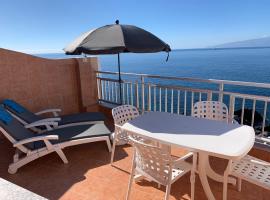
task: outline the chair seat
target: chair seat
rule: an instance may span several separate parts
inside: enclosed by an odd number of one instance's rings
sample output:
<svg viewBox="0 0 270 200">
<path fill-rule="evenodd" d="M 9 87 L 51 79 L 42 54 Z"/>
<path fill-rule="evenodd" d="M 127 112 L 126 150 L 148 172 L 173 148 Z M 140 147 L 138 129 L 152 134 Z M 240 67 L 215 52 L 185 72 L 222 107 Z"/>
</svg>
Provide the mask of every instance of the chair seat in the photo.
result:
<svg viewBox="0 0 270 200">
<path fill-rule="evenodd" d="M 232 175 L 260 186 L 267 189 L 270 189 L 270 163 L 268 163 L 264 161 L 254 157 L 247 155 L 242 159 L 233 163 L 232 168 Z"/>
</svg>

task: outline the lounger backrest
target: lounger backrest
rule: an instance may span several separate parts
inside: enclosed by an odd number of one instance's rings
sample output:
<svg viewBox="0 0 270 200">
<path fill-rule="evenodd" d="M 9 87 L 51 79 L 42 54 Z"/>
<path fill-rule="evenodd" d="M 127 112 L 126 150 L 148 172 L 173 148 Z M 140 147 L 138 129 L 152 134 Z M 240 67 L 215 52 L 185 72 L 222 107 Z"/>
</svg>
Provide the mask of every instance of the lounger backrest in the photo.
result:
<svg viewBox="0 0 270 200">
<path fill-rule="evenodd" d="M 24 122 L 29 123 L 30 123 L 43 119 L 43 118 L 37 115 L 36 115 L 24 107 L 20 104 L 14 101 L 9 99 L 6 99 L 2 101 L 2 103 L 6 109 L 16 116 L 24 121 Z"/>
<path fill-rule="evenodd" d="M 7 116 L 12 119 L 8 122 L 3 121 L 3 120 L 0 115 L 0 127 L 4 129 L 9 135 L 10 137 L 16 141 L 18 141 L 29 138 L 34 137 L 35 135 L 34 133 L 27 129 L 18 121 L 4 109 L 0 107 L 0 112 L 6 116 Z M 34 148 L 34 144 L 29 144 L 25 147 L 33 149 Z M 15 141 L 11 141 L 12 143 Z M 11 139 L 9 138 L 8 138 L 9 140 Z M 6 136 L 5 133 L 4 135 Z M 3 115 L 2 116 L 3 118 Z"/>
</svg>

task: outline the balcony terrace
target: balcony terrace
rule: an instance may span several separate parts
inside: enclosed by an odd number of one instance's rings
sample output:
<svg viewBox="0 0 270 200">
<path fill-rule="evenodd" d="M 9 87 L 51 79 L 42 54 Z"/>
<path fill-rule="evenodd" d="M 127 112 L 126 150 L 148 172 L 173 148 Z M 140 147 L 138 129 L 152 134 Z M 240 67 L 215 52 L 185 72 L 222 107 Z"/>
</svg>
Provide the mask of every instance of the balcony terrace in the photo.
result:
<svg viewBox="0 0 270 200">
<path fill-rule="evenodd" d="M 0 49 L 0 68 L 1 74 L 7 74 L 0 79 L 0 99 L 9 98 L 16 100 L 34 111 L 44 108 L 56 106 L 62 108 L 64 113 L 72 113 L 88 111 L 100 111 L 106 114 L 107 118 L 106 124 L 112 132 L 114 128 L 109 106 L 119 103 L 118 83 L 114 73 L 100 72 L 96 75 L 95 71 L 98 71 L 98 64 L 96 58 L 88 58 L 87 63 L 82 59 L 74 59 L 52 60 L 38 58 L 27 55 Z M 131 166 L 132 148 L 127 145 L 117 147 L 114 166 L 110 166 L 110 155 L 104 142 L 91 143 L 65 148 L 64 151 L 70 163 L 65 165 L 55 153 L 40 158 L 19 169 L 17 173 L 12 175 L 7 172 L 8 166 L 12 161 L 15 150 L 10 142 L 1 134 L 0 139 L 0 178 L 4 179 L 48 199 L 63 199 L 120 200 L 125 198 Z M 269 116 L 268 109 L 269 96 L 267 92 L 263 94 L 254 93 L 239 93 L 237 86 L 244 86 L 248 88 L 261 87 L 266 90 L 270 88 L 269 84 L 235 82 L 225 81 L 192 79 L 180 78 L 171 84 L 166 81 L 173 78 L 167 77 L 127 74 L 123 76 L 134 76 L 123 80 L 123 91 L 124 103 L 138 106 L 142 111 L 153 110 L 189 115 L 191 111 L 193 102 L 205 99 L 222 100 L 228 105 L 231 117 L 234 118 L 236 108 L 242 110 L 251 109 L 251 115 L 250 120 L 245 122 L 245 112 L 240 113 L 238 120 L 241 124 L 248 123 L 257 129 L 258 142 L 249 154 L 270 162 L 269 145 L 259 138 L 269 136 L 266 129 Z M 244 181 L 243 181 L 241 193 L 237 191 L 237 187 L 229 184 L 228 189 L 228 199 L 236 200 L 241 199 L 269 199 L 270 191 Z M 143 180 L 133 185 L 131 196 L 131 200 L 158 199 L 163 199 L 165 187 L 158 188 L 157 184 Z M 190 199 L 190 190 L 189 173 L 176 182 L 172 187 L 170 199 Z M 211 164 L 217 172 L 222 173 L 227 162 L 218 158 L 211 158 Z M 222 184 L 210 180 L 210 185 L 216 198 L 222 200 Z M 206 197 L 198 177 L 197 176 L 195 190 L 195 199 L 204 200 Z M 174 148 L 172 154 L 179 157 L 184 154 L 186 150 Z M 262 115 L 262 122 L 256 122 L 255 111 Z M 0 195 L 7 195 L 8 191 L 0 191 Z M 235 85 L 228 89 L 226 85 Z M 195 84 L 188 84 L 195 81 Z M 175 83 L 179 81 L 185 83 Z"/>
</svg>

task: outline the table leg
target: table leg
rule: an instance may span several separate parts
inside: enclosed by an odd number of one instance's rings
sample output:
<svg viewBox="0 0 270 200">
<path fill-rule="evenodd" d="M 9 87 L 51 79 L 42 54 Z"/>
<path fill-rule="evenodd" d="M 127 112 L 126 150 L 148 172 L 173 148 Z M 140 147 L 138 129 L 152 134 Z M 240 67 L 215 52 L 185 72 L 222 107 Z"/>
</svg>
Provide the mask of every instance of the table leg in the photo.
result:
<svg viewBox="0 0 270 200">
<path fill-rule="evenodd" d="M 209 165 L 208 159 L 209 155 L 205 153 L 199 152 L 199 160 L 198 167 L 199 175 L 203 188 L 208 199 L 209 200 L 214 200 L 215 198 L 210 188 L 207 178 L 207 173 L 208 163 Z"/>
<path fill-rule="evenodd" d="M 223 200 L 227 200 L 227 193 L 228 177 L 229 173 L 231 172 L 232 160 L 229 160 L 227 167 L 224 173 L 224 177 L 223 188 Z"/>
<path fill-rule="evenodd" d="M 212 179 L 218 182 L 219 182 L 223 183 L 224 181 L 224 176 L 221 175 L 215 172 L 211 167 L 209 160 L 209 156 L 208 155 L 207 164 L 207 176 Z M 236 179 L 232 177 L 228 177 L 228 183 L 235 185 L 236 185 Z"/>
</svg>

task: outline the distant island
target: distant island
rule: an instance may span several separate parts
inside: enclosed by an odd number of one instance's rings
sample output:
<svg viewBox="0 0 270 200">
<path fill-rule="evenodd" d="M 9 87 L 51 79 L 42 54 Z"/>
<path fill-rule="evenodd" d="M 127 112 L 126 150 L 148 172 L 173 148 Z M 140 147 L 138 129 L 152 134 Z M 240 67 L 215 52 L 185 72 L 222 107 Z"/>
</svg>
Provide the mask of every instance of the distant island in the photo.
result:
<svg viewBox="0 0 270 200">
<path fill-rule="evenodd" d="M 263 48 L 270 47 L 270 37 L 262 37 L 264 38 L 260 38 L 247 40 L 240 41 L 227 43 L 222 44 L 209 47 L 208 48 L 241 48 Z"/>
</svg>

